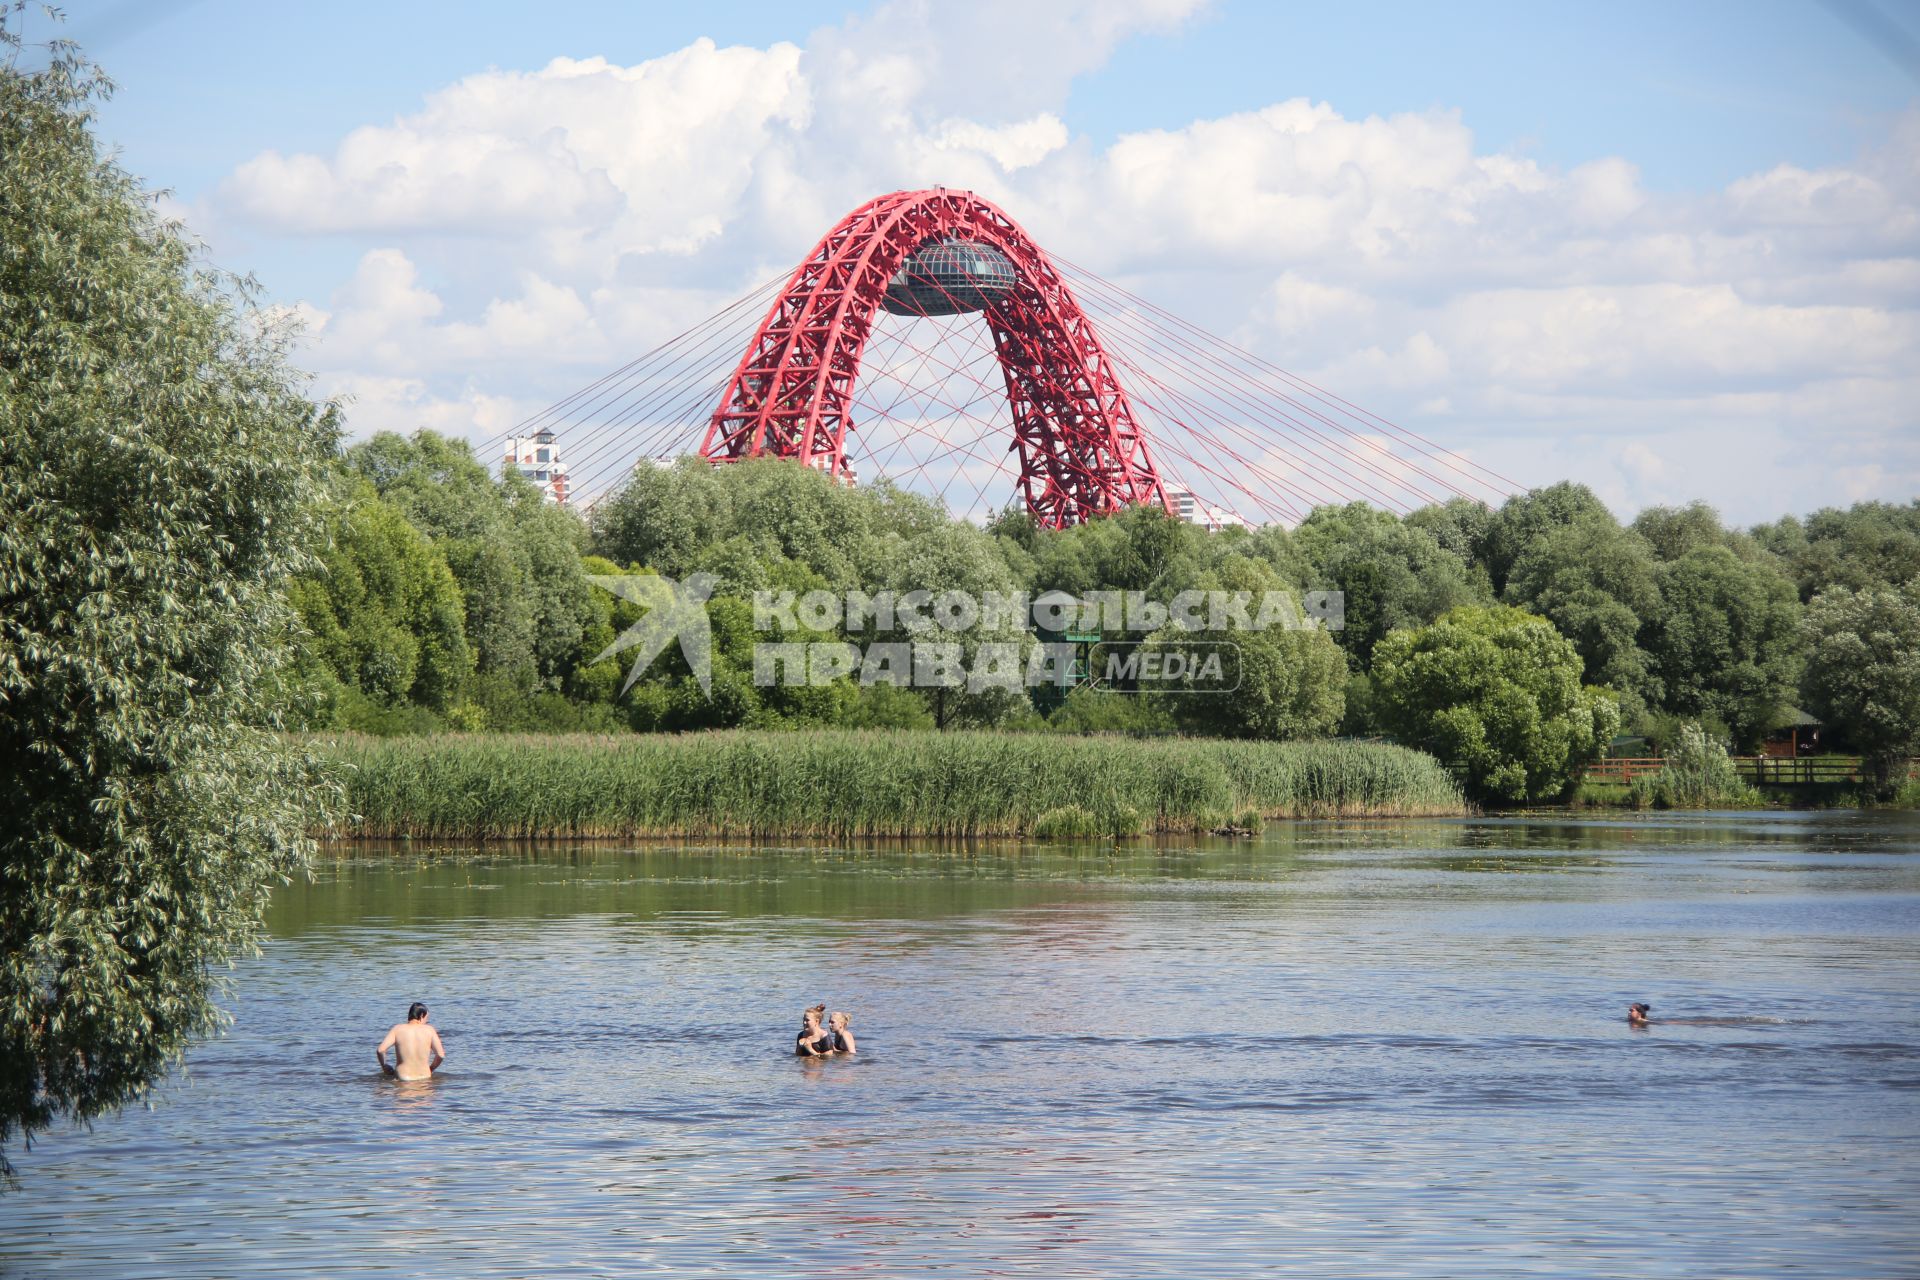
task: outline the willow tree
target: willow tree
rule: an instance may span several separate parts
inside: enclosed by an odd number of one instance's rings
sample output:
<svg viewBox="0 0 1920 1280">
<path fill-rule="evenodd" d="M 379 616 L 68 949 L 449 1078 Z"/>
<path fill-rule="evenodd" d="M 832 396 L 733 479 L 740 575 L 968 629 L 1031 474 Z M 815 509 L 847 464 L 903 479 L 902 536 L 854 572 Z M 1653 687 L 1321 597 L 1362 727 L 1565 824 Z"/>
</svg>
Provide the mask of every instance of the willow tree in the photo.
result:
<svg viewBox="0 0 1920 1280">
<path fill-rule="evenodd" d="M 1460 771 L 1470 794 L 1478 800 L 1505 804 L 1540 801 L 1563 791 L 1600 752 L 1619 726 L 1618 708 L 1610 693 L 1582 684 L 1583 663 L 1574 645 L 1543 618 L 1509 606 L 1457 608 L 1426 627 L 1391 632 L 1376 649 L 1374 671 L 1381 720 L 1403 744 L 1424 750 Z"/>
<path fill-rule="evenodd" d="M 220 972 L 255 940 L 271 884 L 303 863 L 310 806 L 320 793 L 308 764 L 273 737 L 267 707 L 289 625 L 281 588 L 299 562 L 327 430 L 284 360 L 284 339 L 247 307 L 244 294 L 200 269 L 181 231 L 161 221 L 137 183 L 101 154 L 92 134 L 92 105 L 109 87 L 66 46 L 52 46 L 43 69 L 25 70 L 18 38 L 9 38 L 0 70 L 0 560 L 0 1007 L 0 1144 L 29 1139 L 62 1115 L 84 1120 L 140 1096 L 195 1037 L 217 1026 Z"/>
</svg>

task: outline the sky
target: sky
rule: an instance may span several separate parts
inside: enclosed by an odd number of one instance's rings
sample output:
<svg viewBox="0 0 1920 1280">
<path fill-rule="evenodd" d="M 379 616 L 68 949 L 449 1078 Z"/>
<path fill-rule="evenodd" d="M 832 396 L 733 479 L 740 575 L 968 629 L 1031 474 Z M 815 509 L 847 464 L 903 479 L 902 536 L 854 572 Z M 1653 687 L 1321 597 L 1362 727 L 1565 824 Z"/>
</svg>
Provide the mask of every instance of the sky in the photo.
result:
<svg viewBox="0 0 1920 1280">
<path fill-rule="evenodd" d="M 1582 480 L 1625 517 L 1649 505 L 1705 499 L 1739 525 L 1864 499 L 1913 500 L 1920 485 L 1920 12 L 1880 0 L 1558 6 L 1388 3 L 1309 7 L 1249 0 L 898 0 L 870 5 L 565 3 L 278 6 L 227 0 L 79 0 L 62 25 L 119 85 L 98 118 L 102 136 L 227 269 L 248 272 L 306 328 L 299 357 L 321 395 L 346 397 L 352 434 L 430 427 L 483 441 L 790 267 L 839 216 L 879 192 L 938 184 L 975 189 L 1013 213 L 1043 247 L 1524 484 Z M 52 30 L 30 14 L 29 42 Z"/>
</svg>

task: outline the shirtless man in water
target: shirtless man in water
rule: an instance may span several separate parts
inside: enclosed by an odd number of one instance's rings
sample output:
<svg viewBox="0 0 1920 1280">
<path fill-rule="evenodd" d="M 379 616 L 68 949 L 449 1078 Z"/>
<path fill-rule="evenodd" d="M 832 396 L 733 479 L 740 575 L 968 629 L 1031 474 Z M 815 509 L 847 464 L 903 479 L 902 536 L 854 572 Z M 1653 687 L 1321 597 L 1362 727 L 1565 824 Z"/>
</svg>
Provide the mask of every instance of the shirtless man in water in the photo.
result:
<svg viewBox="0 0 1920 1280">
<path fill-rule="evenodd" d="M 445 1061 L 446 1053 L 436 1029 L 427 1021 L 428 1009 L 423 1003 L 415 1002 L 409 1007 L 407 1022 L 392 1027 L 375 1052 L 383 1072 L 404 1081 L 426 1080 Z M 396 1051 L 397 1065 L 389 1065 L 385 1056 L 390 1048 Z"/>
</svg>

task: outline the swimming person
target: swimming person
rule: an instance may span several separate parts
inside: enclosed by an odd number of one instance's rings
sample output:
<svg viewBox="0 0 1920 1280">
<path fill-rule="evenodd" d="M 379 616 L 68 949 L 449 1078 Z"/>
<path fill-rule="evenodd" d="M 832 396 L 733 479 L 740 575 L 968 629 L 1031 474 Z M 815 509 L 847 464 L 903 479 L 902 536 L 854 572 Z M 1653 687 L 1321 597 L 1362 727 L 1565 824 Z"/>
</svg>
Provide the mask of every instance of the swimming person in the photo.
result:
<svg viewBox="0 0 1920 1280">
<path fill-rule="evenodd" d="M 1666 1026 L 1731 1027 L 1783 1026 L 1788 1024 L 1787 1020 L 1775 1016 L 1731 1015 L 1662 1018 L 1656 1022 L 1649 1017 L 1651 1008 L 1650 1004 L 1636 1002 L 1629 1007 L 1627 1018 L 1629 1026 L 1639 1029 L 1644 1029 L 1654 1025 Z"/>
<path fill-rule="evenodd" d="M 446 1053 L 436 1029 L 427 1021 L 428 1009 L 424 1004 L 416 1001 L 409 1008 L 406 1022 L 392 1027 L 376 1051 L 382 1072 L 404 1081 L 426 1080 L 446 1060 Z M 395 1050 L 396 1065 L 389 1065 L 386 1056 L 389 1049 Z"/>
<path fill-rule="evenodd" d="M 832 1042 L 832 1052 L 853 1056 L 858 1052 L 854 1038 L 848 1029 L 850 1025 L 850 1016 L 844 1012 L 834 1011 L 829 1018 L 829 1036 Z"/>
<path fill-rule="evenodd" d="M 822 1029 L 821 1020 L 826 1011 L 825 1004 L 819 1004 L 803 1011 L 803 1027 L 796 1037 L 795 1055 L 805 1057 L 817 1057 L 826 1056 L 832 1052 L 833 1042 L 830 1034 Z"/>
</svg>

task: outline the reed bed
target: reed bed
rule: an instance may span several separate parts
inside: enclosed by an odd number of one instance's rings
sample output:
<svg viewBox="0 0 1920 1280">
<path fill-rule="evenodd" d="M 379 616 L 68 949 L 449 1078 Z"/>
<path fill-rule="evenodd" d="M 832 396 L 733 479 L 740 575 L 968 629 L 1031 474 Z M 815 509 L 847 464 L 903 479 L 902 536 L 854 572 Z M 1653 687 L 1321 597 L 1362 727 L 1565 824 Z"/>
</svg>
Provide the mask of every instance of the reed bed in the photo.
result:
<svg viewBox="0 0 1920 1280">
<path fill-rule="evenodd" d="M 1086 812 L 1100 832 L 1204 830 L 1250 808 L 1265 816 L 1434 816 L 1465 811 L 1459 788 L 1433 758 L 1400 747 L 1343 742 L 1266 743 L 994 733 L 821 730 L 613 736 L 450 735 L 406 738 L 338 737 L 312 743 L 342 767 L 349 815 L 327 834 L 345 837 L 456 839 L 587 838 L 637 836 L 998 836 L 1030 834 L 1043 815 L 1071 808 Z"/>
</svg>

